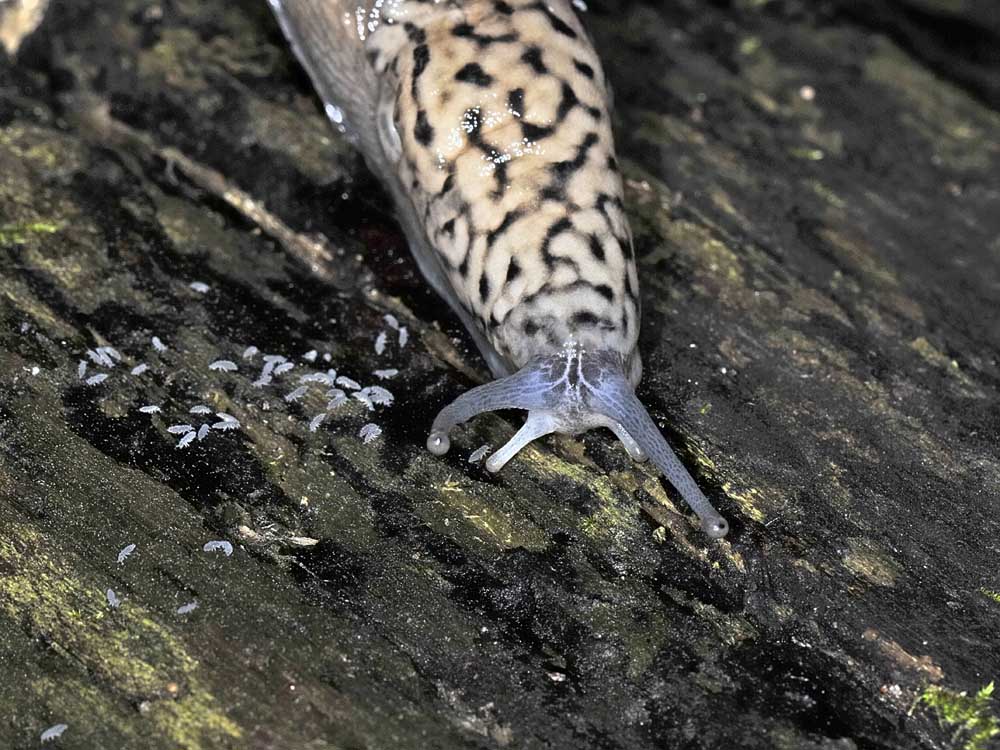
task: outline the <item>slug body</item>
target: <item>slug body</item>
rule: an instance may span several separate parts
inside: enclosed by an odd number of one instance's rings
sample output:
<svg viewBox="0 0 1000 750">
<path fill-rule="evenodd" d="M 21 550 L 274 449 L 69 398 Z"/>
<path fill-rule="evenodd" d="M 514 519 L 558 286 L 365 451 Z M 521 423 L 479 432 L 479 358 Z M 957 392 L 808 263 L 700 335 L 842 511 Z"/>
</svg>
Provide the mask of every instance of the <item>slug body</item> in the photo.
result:
<svg viewBox="0 0 1000 750">
<path fill-rule="evenodd" d="M 608 90 L 600 62 L 582 26 L 566 0 L 269 0 L 284 32 L 325 104 L 328 117 L 357 144 L 368 164 L 389 189 L 412 252 L 425 278 L 461 318 L 497 379 L 465 393 L 441 411 L 433 423 L 427 447 L 438 456 L 449 450 L 449 430 L 483 412 L 511 408 L 528 410 L 526 424 L 486 462 L 496 472 L 527 443 L 550 432 L 576 433 L 600 426 L 611 428 L 635 460 L 650 458 L 682 494 L 710 536 L 723 537 L 728 529 L 666 442 L 633 391 L 640 379 L 638 280 L 611 131 Z"/>
</svg>

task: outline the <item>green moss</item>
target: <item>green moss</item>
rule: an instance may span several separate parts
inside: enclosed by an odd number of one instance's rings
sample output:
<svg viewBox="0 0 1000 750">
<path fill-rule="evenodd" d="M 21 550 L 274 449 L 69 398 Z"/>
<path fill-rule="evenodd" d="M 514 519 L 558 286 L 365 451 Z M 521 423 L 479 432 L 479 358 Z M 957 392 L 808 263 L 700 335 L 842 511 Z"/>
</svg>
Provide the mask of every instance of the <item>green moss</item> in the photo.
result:
<svg viewBox="0 0 1000 750">
<path fill-rule="evenodd" d="M 546 532 L 515 513 L 504 513 L 496 502 L 478 498 L 471 481 L 464 477 L 456 479 L 449 478 L 436 487 L 439 499 L 448 510 L 457 514 L 459 520 L 466 524 L 476 540 L 483 541 L 489 540 L 505 548 L 518 548 L 541 550 L 548 545 Z M 450 519 L 446 518 L 444 523 L 447 528 Z"/>
<path fill-rule="evenodd" d="M 982 587 L 979 589 L 980 593 L 996 602 L 996 603 L 1000 604 L 1000 592 L 999 592 Z"/>
<path fill-rule="evenodd" d="M 0 578 L 0 615 L 47 637 L 53 648 L 68 654 L 96 678 L 134 700 L 141 700 L 147 707 L 147 717 L 156 727 L 158 733 L 180 747 L 218 746 L 220 739 L 242 737 L 242 728 L 227 718 L 204 682 L 198 662 L 173 635 L 142 606 L 127 599 L 115 613 L 108 609 L 101 586 L 77 576 L 76 567 L 58 558 L 59 550 L 53 546 L 52 540 L 25 525 L 15 523 L 7 527 L 4 540 L 0 540 L 0 567 L 9 572 Z"/>
<path fill-rule="evenodd" d="M 625 530 L 635 525 L 639 517 L 637 505 L 622 494 L 609 477 L 600 477 L 591 483 L 590 488 L 600 500 L 597 509 L 583 520 L 582 529 L 590 538 L 600 538 L 617 537 Z"/>
<path fill-rule="evenodd" d="M 991 681 L 971 696 L 965 691 L 957 692 L 935 685 L 928 686 L 918 697 L 917 702 L 925 704 L 935 711 L 940 725 L 953 731 L 953 743 L 961 742 L 961 750 L 986 750 L 990 739 L 1000 735 L 1000 721 L 992 713 L 992 696 L 995 684 Z"/>
<path fill-rule="evenodd" d="M 843 557 L 843 564 L 849 570 L 873 585 L 884 586 L 894 586 L 900 571 L 899 564 L 869 539 L 857 537 L 846 540 L 850 551 Z"/>
<path fill-rule="evenodd" d="M 50 222 L 38 221 L 29 223 L 0 225 L 0 246 L 24 243 L 28 241 L 30 237 L 42 234 L 52 234 L 59 231 L 63 226 Z"/>
</svg>

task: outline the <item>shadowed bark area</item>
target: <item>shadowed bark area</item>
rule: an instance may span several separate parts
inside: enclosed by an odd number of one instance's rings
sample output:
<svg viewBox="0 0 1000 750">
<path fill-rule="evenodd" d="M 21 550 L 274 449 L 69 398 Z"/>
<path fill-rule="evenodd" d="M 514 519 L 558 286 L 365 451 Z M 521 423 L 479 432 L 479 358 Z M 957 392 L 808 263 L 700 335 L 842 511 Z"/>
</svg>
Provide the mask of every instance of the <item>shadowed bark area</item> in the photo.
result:
<svg viewBox="0 0 1000 750">
<path fill-rule="evenodd" d="M 485 416 L 455 433 L 449 455 L 435 459 L 423 447 L 435 411 L 487 373 L 467 336 L 417 274 L 383 193 L 344 139 L 331 129 L 263 2 L 54 0 L 42 25 L 0 69 L 0 718 L 0 747 L 35 748 L 47 726 L 68 725 L 53 747 L 232 748 L 994 748 L 997 707 L 970 697 L 1000 675 L 1000 457 L 1000 125 L 997 57 L 953 47 L 947 29 L 997 39 L 992 5 L 974 0 L 810 4 L 794 2 L 591 3 L 585 16 L 615 89 L 617 133 L 643 287 L 643 402 L 733 529 L 723 542 L 705 538 L 677 495 L 603 432 L 538 441 L 495 476 L 466 459 L 479 445 L 505 442 L 522 415 Z M 366 407 L 347 383 L 323 384 L 330 371 L 393 392 L 394 404 Z M 295 367 L 280 368 L 259 384 L 265 355 L 284 355 Z M 348 401 L 327 411 L 331 386 L 344 389 Z M 367 444 L 358 435 L 367 422 L 383 431 Z M 232 556 L 203 546 L 230 541 Z M 194 439 L 167 428 L 190 424 Z"/>
</svg>

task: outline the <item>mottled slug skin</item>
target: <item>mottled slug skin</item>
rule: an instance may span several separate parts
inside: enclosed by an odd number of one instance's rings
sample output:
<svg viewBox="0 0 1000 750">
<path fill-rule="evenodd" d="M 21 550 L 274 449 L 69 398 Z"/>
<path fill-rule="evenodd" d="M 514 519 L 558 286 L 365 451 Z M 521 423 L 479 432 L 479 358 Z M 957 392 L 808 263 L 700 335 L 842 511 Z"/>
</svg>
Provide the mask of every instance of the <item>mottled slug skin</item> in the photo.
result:
<svg viewBox="0 0 1000 750">
<path fill-rule="evenodd" d="M 445 262 L 448 278 L 464 306 L 473 314 L 498 352 L 518 368 L 536 354 L 558 351 L 570 338 L 589 348 L 614 350 L 633 362 L 637 381 L 638 285 L 629 230 L 622 209 L 622 186 L 614 154 L 606 84 L 599 60 L 574 13 L 564 3 L 515 0 L 480 0 L 455 5 L 406 2 L 397 7 L 398 24 L 381 26 L 366 40 L 377 73 L 398 80 L 390 114 L 402 144 L 398 169 L 431 242 Z"/>
<path fill-rule="evenodd" d="M 636 350 L 639 322 L 638 284 L 629 229 L 623 213 L 621 180 L 615 159 L 606 83 L 599 59 L 572 9 L 562 0 L 467 0 L 463 2 L 331 2 L 286 0 L 278 6 L 284 14 L 307 12 L 337 25 L 362 47 L 378 81 L 376 111 L 379 146 L 407 197 L 456 298 L 511 370 L 521 367 L 535 354 L 556 352 L 571 338 L 587 348 L 615 350 L 625 358 L 630 379 L 637 384 L 641 366 Z M 348 123 L 349 131 L 369 126 L 359 123 Z M 320 10 L 302 11 L 311 4 Z"/>
<path fill-rule="evenodd" d="M 449 429 L 484 411 L 517 407 L 529 411 L 525 426 L 486 463 L 496 471 L 530 440 L 553 431 L 574 433 L 600 426 L 612 429 L 635 459 L 651 458 L 681 492 L 712 536 L 724 536 L 727 527 L 670 449 L 633 392 L 640 379 L 638 279 L 612 136 L 607 83 L 592 43 L 566 0 L 269 0 L 285 33 L 327 105 L 327 115 L 351 137 L 390 191 L 413 254 L 425 277 L 462 319 L 497 379 L 461 395 L 435 418 L 427 448 L 439 454 L 449 450 Z"/>
</svg>

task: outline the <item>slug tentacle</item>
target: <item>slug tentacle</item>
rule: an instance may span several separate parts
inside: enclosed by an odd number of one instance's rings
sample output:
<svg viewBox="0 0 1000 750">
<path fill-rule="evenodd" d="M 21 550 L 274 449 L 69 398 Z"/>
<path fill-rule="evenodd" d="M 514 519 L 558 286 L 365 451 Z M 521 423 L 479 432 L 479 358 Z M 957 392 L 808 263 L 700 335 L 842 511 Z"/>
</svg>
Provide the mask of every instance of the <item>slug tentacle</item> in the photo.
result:
<svg viewBox="0 0 1000 750">
<path fill-rule="evenodd" d="M 703 529 L 710 537 L 721 538 L 728 532 L 728 523 L 714 508 L 669 446 L 632 389 L 620 354 L 609 350 L 589 351 L 571 341 L 558 354 L 536 357 L 515 374 L 468 391 L 443 409 L 434 421 L 427 443 L 428 449 L 437 455 L 445 454 L 450 446 L 449 433 L 452 428 L 484 412 L 511 408 L 528 410 L 528 418 L 520 430 L 486 462 L 490 471 L 498 471 L 521 449 L 536 438 L 555 432 L 574 434 L 600 426 L 607 427 L 615 433 L 635 460 L 649 458 L 680 493 L 699 518 Z"/>
</svg>

